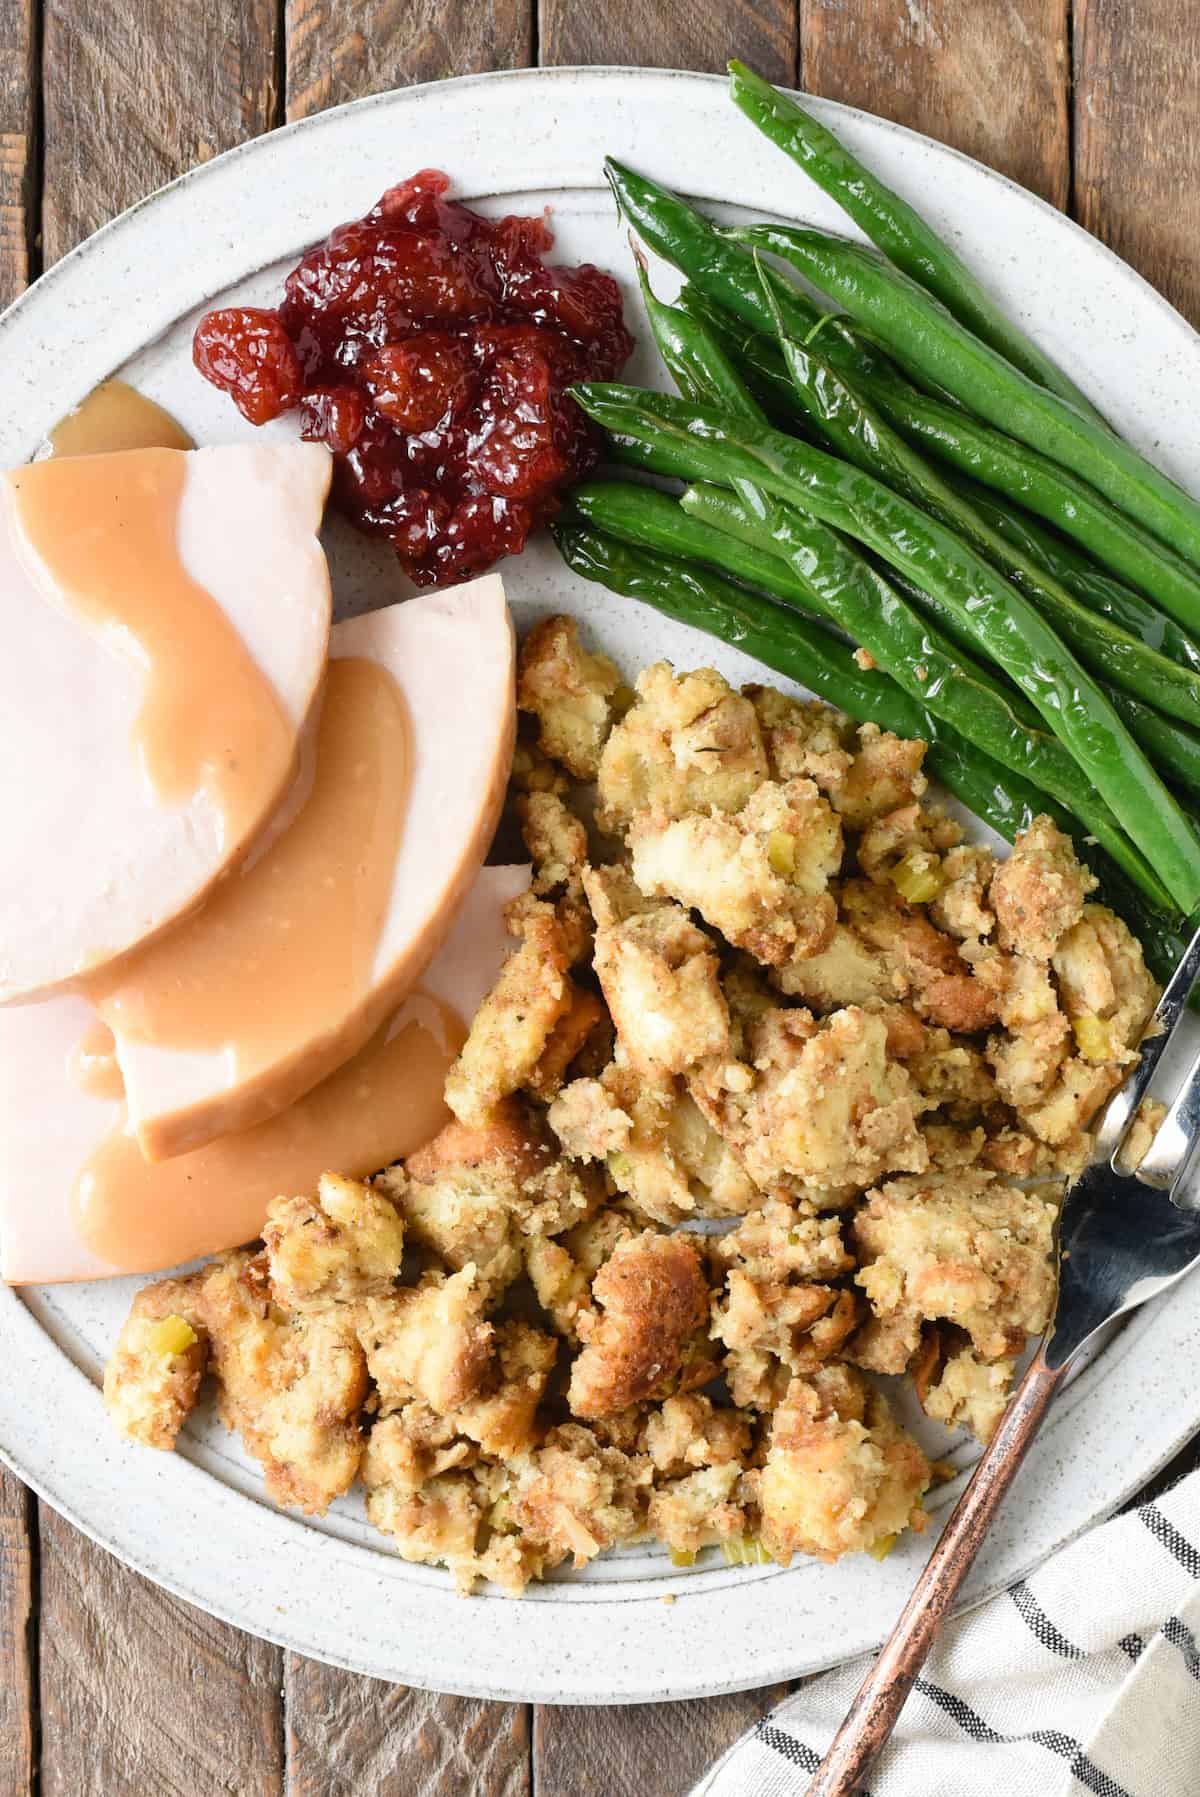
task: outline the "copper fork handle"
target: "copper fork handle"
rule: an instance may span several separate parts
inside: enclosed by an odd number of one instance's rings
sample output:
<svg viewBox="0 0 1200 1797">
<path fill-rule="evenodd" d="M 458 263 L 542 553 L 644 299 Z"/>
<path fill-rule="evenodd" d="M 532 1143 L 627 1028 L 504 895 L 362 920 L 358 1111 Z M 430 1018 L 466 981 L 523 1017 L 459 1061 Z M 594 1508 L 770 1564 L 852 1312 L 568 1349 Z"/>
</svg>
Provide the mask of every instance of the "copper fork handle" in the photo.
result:
<svg viewBox="0 0 1200 1797">
<path fill-rule="evenodd" d="M 999 1426 L 946 1525 L 889 1638 L 863 1680 L 844 1721 L 808 1789 L 807 1797 L 855 1797 L 886 1743 L 931 1648 L 933 1640 L 981 1546 L 987 1530 L 1036 1433 L 1066 1368 L 1048 1368 L 1040 1348 L 1011 1400 Z"/>
</svg>

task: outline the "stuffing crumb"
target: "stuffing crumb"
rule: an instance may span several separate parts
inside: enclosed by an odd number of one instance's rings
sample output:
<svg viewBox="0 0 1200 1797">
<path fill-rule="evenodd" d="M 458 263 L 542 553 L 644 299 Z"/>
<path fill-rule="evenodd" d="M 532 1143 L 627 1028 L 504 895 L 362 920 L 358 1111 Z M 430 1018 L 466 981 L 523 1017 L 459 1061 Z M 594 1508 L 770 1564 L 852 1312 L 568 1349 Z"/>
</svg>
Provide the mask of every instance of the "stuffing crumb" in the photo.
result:
<svg viewBox="0 0 1200 1797">
<path fill-rule="evenodd" d="M 704 1346 L 694 1339 L 707 1326 L 710 1294 L 700 1251 L 686 1236 L 648 1232 L 621 1241 L 592 1281 L 591 1300 L 600 1313 L 581 1319 L 580 1333 L 585 1343 L 574 1363 L 567 1398 L 573 1414 L 586 1420 L 610 1416 L 662 1392 L 667 1382 L 677 1382 L 691 1348 Z M 701 1367 L 710 1377 L 713 1370 L 702 1358 Z"/>
<path fill-rule="evenodd" d="M 768 775 L 766 759 L 754 705 L 748 699 L 732 691 L 721 676 L 709 668 L 677 677 L 666 662 L 647 668 L 637 680 L 637 702 L 611 733 L 600 761 L 598 823 L 613 834 L 620 833 L 641 812 L 651 810 L 670 818 L 716 809 L 733 813 L 741 809 Z"/>
<path fill-rule="evenodd" d="M 480 1124 L 500 1100 L 518 1089 L 538 1065 L 556 1026 L 571 1008 L 573 989 L 569 974 L 571 956 L 554 908 L 534 899 L 520 899 L 508 908 L 510 927 L 522 938 L 520 946 L 508 958 L 495 985 L 477 1012 L 461 1052 L 446 1081 L 446 1103 L 463 1123 Z"/>
<path fill-rule="evenodd" d="M 263 1236 L 273 1297 L 283 1308 L 296 1311 L 337 1302 L 349 1302 L 389 1292 L 400 1273 L 405 1228 L 400 1214 L 385 1193 L 368 1185 L 327 1173 L 322 1175 L 315 1197 L 276 1198 L 270 1205 Z"/>
<path fill-rule="evenodd" d="M 1055 1286 L 1051 1252 L 1057 1205 L 1047 1197 L 1002 1184 L 991 1173 L 970 1171 L 921 1179 L 895 1179 L 871 1194 L 855 1218 L 853 1233 L 861 1264 L 856 1278 L 877 1317 L 907 1316 L 916 1321 L 940 1318 L 963 1327 L 983 1359 L 998 1359 L 1019 1351 L 1027 1336 L 1040 1334 L 1050 1318 Z"/>
<path fill-rule="evenodd" d="M 606 656 L 583 649 L 574 620 L 561 614 L 541 620 L 528 635 L 519 655 L 517 696 L 518 708 L 537 717 L 542 754 L 561 765 L 576 781 L 596 778 L 602 750 L 613 721 L 614 700 L 622 683 L 617 668 Z"/>
<path fill-rule="evenodd" d="M 706 1056 L 721 1052 L 729 1039 L 728 1011 L 719 983 L 719 965 L 712 940 L 692 923 L 686 911 L 678 904 L 646 902 L 625 876 L 620 882 L 606 869 L 588 869 L 583 882 L 597 922 L 594 956 L 595 970 L 620 1042 L 631 1064 L 646 1075 L 681 1073 Z"/>
<path fill-rule="evenodd" d="M 1094 876 L 1078 862 L 1072 844 L 1047 817 L 1039 817 L 1017 837 L 1012 854 L 995 869 L 990 886 L 990 902 L 998 922 L 998 944 L 1039 960 L 1049 960 L 1063 935 L 1082 919 L 1085 899 L 1097 883 Z"/>
<path fill-rule="evenodd" d="M 965 1427 L 984 1445 L 990 1440 L 1008 1402 L 1016 1364 L 1011 1357 L 989 1360 L 982 1359 L 968 1346 L 949 1357 L 936 1380 L 920 1399 L 927 1415 L 951 1428 Z"/>
<path fill-rule="evenodd" d="M 930 1465 L 917 1444 L 896 1422 L 884 1397 L 851 1367 L 837 1365 L 819 1368 L 809 1379 L 795 1379 L 772 1416 L 769 1444 L 760 1479 L 763 1544 L 785 1565 L 796 1552 L 831 1561 L 845 1553 L 867 1551 L 906 1528 L 923 1526 L 921 1500 L 931 1481 Z"/>
<path fill-rule="evenodd" d="M 796 780 L 782 786 L 764 781 L 737 815 L 715 812 L 673 820 L 658 812 L 641 813 L 633 819 L 629 833 L 633 878 L 645 896 L 670 898 L 695 909 L 729 941 L 768 965 L 779 966 L 823 950 L 836 924 L 836 906 L 827 888 L 842 863 L 842 834 L 838 819 L 813 782 Z"/>
<path fill-rule="evenodd" d="M 136 1296 L 105 1371 L 104 1398 L 111 1418 L 118 1430 L 130 1439 L 161 1450 L 173 1450 L 180 1430 L 197 1401 L 209 1358 L 209 1343 L 201 1307 L 202 1280 L 195 1275 L 146 1286 Z"/>
<path fill-rule="evenodd" d="M 272 1300 L 265 1257 L 238 1251 L 219 1257 L 202 1276 L 200 1303 L 217 1380 L 221 1418 L 240 1435 L 247 1450 L 263 1464 L 267 1493 L 281 1503 L 317 1515 L 356 1481 L 362 1456 L 363 1440 L 359 1414 L 369 1386 L 365 1359 L 356 1334 L 353 1307 L 335 1306 L 318 1312 L 284 1313 Z"/>
</svg>

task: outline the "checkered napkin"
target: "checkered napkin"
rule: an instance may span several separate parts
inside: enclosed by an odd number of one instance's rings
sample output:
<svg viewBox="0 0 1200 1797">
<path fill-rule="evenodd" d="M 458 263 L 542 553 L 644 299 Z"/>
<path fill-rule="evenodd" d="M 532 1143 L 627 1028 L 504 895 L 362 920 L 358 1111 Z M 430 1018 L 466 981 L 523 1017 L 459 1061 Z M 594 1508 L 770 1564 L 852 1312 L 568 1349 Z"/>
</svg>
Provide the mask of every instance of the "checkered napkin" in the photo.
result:
<svg viewBox="0 0 1200 1797">
<path fill-rule="evenodd" d="M 1200 1478 L 1197 1470 L 1160 1497 L 1092 1530 L 1012 1588 L 944 1629 L 870 1783 L 870 1797 L 1190 1797 L 1200 1797 Z M 745 1735 L 694 1789 L 690 1797 L 802 1797 L 870 1661 L 862 1658 L 808 1683 Z"/>
</svg>

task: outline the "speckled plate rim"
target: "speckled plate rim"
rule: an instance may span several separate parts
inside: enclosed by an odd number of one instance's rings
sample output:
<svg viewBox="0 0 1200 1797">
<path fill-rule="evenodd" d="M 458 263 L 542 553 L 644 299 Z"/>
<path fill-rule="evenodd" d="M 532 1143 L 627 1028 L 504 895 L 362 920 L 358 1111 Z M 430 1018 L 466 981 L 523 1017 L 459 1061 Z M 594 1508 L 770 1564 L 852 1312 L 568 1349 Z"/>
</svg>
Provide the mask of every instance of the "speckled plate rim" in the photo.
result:
<svg viewBox="0 0 1200 1797">
<path fill-rule="evenodd" d="M 307 1525 L 223 1483 L 188 1455 L 154 1456 L 115 1441 L 92 1379 L 18 1294 L 0 1289 L 0 1456 L 71 1522 L 159 1584 L 225 1620 L 299 1652 L 371 1675 L 486 1698 L 612 1703 L 713 1695 L 819 1669 L 879 1642 L 899 1609 L 922 1557 L 920 1543 L 909 1540 L 881 1565 L 858 1556 L 836 1568 L 718 1570 L 542 1587 L 519 1604 L 488 1593 L 465 1607 L 444 1576 Z M 9 403 L 0 422 L 0 453 L 8 464 L 31 455 L 52 421 L 191 309 L 358 211 L 397 173 L 426 164 L 448 167 L 465 197 L 600 189 L 600 157 L 610 147 L 678 188 L 840 225 L 836 212 L 729 108 L 721 79 L 671 72 L 587 68 L 482 76 L 374 97 L 261 138 L 193 171 L 106 227 L 51 270 L 0 321 Z M 1182 318 L 1116 257 L 1052 209 L 969 159 L 871 116 L 819 101 L 817 108 L 987 267 L 994 289 L 1133 436 L 1180 479 L 1200 465 L 1200 427 L 1183 404 L 1200 371 L 1200 344 Z M 977 1602 L 1120 1504 L 1200 1427 L 1200 1398 L 1173 1375 L 1200 1347 L 1200 1282 L 1193 1281 L 1126 1329 L 1059 1401 L 967 1590 Z M 155 256 L 156 279 L 130 285 Z M 297 203 L 276 198 L 285 177 Z"/>
</svg>

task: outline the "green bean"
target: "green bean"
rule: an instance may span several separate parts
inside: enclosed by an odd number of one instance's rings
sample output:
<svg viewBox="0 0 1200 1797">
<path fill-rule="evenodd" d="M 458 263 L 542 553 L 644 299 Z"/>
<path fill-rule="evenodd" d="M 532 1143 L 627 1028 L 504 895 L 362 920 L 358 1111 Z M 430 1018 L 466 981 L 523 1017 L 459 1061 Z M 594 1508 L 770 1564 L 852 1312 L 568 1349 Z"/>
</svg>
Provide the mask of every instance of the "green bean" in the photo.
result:
<svg viewBox="0 0 1200 1797">
<path fill-rule="evenodd" d="M 718 575 L 627 544 L 593 528 L 558 522 L 551 529 L 568 566 L 628 596 L 644 599 L 682 622 L 693 624 L 804 685 L 841 710 L 907 738 L 926 738 L 927 716 L 885 673 L 860 668 L 852 649 L 788 607 L 737 586 Z"/>
<path fill-rule="evenodd" d="M 998 503 L 992 490 L 961 470 L 988 458 L 988 440 L 993 440 L 992 480 L 1011 500 L 1028 500 L 1027 476 L 1017 471 L 1018 460 L 1044 461 L 1029 450 L 1019 452 L 1010 440 L 969 418 L 960 408 L 942 408 L 911 386 L 865 344 L 857 355 L 844 321 L 829 315 L 829 328 L 808 342 L 821 344 L 821 354 L 878 406 L 895 427 L 941 454 L 956 434 L 961 447 L 946 475 L 994 530 L 1007 538 L 1079 600 L 1146 645 L 1200 675 L 1200 646 L 1164 611 L 1057 535 L 1043 529 L 1027 511 Z M 1200 602 L 1200 581 L 1156 540 L 1139 533 L 1092 489 L 1045 461 L 1041 512 L 1053 522 L 1086 541 L 1084 526 L 1093 515 L 1098 529 L 1116 528 L 1124 539 L 1131 530 L 1135 540 L 1126 544 L 1125 566 L 1158 566 L 1158 578 L 1179 586 L 1180 603 Z M 675 305 L 704 321 L 758 397 L 776 410 L 804 419 L 783 359 L 774 342 L 689 286 L 684 286 Z"/>
<path fill-rule="evenodd" d="M 765 415 L 715 335 L 704 322 L 658 300 L 651 289 L 644 256 L 634 250 L 643 302 L 659 354 L 684 398 L 717 407 L 751 429 L 767 423 Z M 764 521 L 770 518 L 774 502 L 752 480 L 740 479 L 734 481 L 735 492 L 750 514 Z M 759 273 L 760 291 L 773 317 L 778 313 L 778 303 L 770 290 L 770 281 Z M 818 611 L 825 609 L 818 599 Z"/>
<path fill-rule="evenodd" d="M 937 382 L 980 416 L 1089 482 L 1126 514 L 1193 563 L 1200 563 L 1200 504 L 1098 421 L 1033 381 L 969 331 L 916 282 L 861 245 L 811 229 L 762 225 L 727 229 L 728 239 L 776 252 L 880 337 L 903 367 Z M 1179 620 L 1190 627 L 1200 623 L 1199 613 Z"/>
<path fill-rule="evenodd" d="M 1101 677 L 1185 723 L 1200 723 L 1200 678 L 1084 606 L 1006 536 L 998 532 L 915 449 L 816 352 L 781 333 L 777 339 L 796 394 L 808 420 L 835 451 L 908 498 L 955 531 L 983 557 L 1027 593 L 1045 617 L 1088 666 Z"/>
<path fill-rule="evenodd" d="M 635 249 L 634 253 L 642 300 L 660 356 L 683 396 L 715 407 L 749 425 L 766 423 L 764 413 L 714 333 L 702 321 L 658 299 L 650 285 L 645 258 Z M 769 279 L 759 283 L 765 304 L 770 308 Z"/>
<path fill-rule="evenodd" d="M 1107 693 L 1115 711 L 1159 772 L 1172 785 L 1200 793 L 1200 735 L 1130 693 L 1114 688 Z M 958 628 L 950 609 L 895 569 L 887 568 L 886 576 L 899 593 L 943 630 L 954 641 L 971 649 L 969 634 Z M 1026 723 L 1031 723 L 1030 710 L 1013 687 L 1007 690 L 1016 716 Z M 763 581 L 764 589 L 771 592 L 770 584 Z"/>
<path fill-rule="evenodd" d="M 569 501 L 576 515 L 594 527 L 630 545 L 703 563 L 752 586 L 766 590 L 785 602 L 815 616 L 821 612 L 817 596 L 808 584 L 798 579 L 778 555 L 733 540 L 729 533 L 685 512 L 677 498 L 642 483 L 592 480 L 573 487 Z M 735 506 L 743 503 L 729 493 Z"/>
<path fill-rule="evenodd" d="M 733 491 L 707 483 L 696 483 L 688 487 L 677 502 L 681 511 L 695 522 L 736 539 L 741 549 L 754 554 L 759 573 L 753 584 L 773 596 L 783 597 L 761 559 L 767 548 L 761 517 L 745 507 Z M 972 631 L 964 625 L 957 611 L 935 598 L 900 571 L 868 552 L 865 559 L 892 588 L 931 619 L 950 640 L 974 657 L 977 645 Z M 1022 723 L 1041 732 L 1041 717 L 1019 690 L 1000 676 L 995 682 Z M 771 547 L 779 558 L 779 567 L 788 567 L 782 544 L 772 539 Z M 992 671 L 977 666 L 976 674 L 981 679 Z M 731 551 L 730 561 L 737 559 Z"/>
<path fill-rule="evenodd" d="M 750 255 L 721 236 L 711 221 L 673 193 L 610 157 L 605 159 L 604 169 L 620 213 L 642 238 L 656 252 L 717 301 L 726 305 L 746 322 L 768 331 L 772 326 Z M 821 311 L 789 281 L 778 277 L 778 297 L 789 326 L 802 334 L 819 321 Z"/>
<path fill-rule="evenodd" d="M 867 475 L 774 430 L 739 426 L 710 409 L 618 384 L 586 384 L 572 390 L 584 410 L 621 442 L 643 445 L 682 478 L 714 480 L 723 485 L 745 478 L 864 542 L 927 589 L 931 587 L 974 628 L 977 643 L 1026 693 L 1094 786 L 1183 911 L 1200 905 L 1200 840 L 1097 685 L 1027 600 L 953 533 Z"/>
<path fill-rule="evenodd" d="M 1110 696 L 1114 706 L 1130 732 L 1150 757 L 1166 780 L 1195 794 L 1200 794 L 1200 735 L 1172 719 L 1164 717 L 1152 707 L 1131 695 L 1114 691 Z"/>
<path fill-rule="evenodd" d="M 1173 718 L 1165 717 L 1142 699 L 1115 688 L 1107 694 L 1116 712 L 1158 771 L 1171 785 L 1200 792 L 1200 735 Z M 973 647 L 968 633 L 962 630 L 950 608 L 893 568 L 886 568 L 886 576 L 899 594 L 944 630 L 951 639 L 969 649 Z M 1024 722 L 1033 724 L 1038 716 L 1014 688 L 1006 687 L 1015 715 Z M 768 582 L 763 582 L 766 591 L 772 590 Z"/>
<path fill-rule="evenodd" d="M 737 61 L 730 62 L 731 96 L 741 111 L 844 209 L 866 235 L 899 268 L 937 298 L 961 323 L 1034 381 L 1104 423 L 1086 397 L 1052 361 L 1010 321 L 957 254 L 913 208 L 869 170 L 832 133 L 795 102 Z"/>
<path fill-rule="evenodd" d="M 1063 532 L 1103 566 L 1145 594 L 1189 632 L 1200 633 L 1200 577 L 1184 561 L 1071 472 L 1004 435 L 904 383 L 874 376 L 864 378 L 864 389 L 897 428 L 961 472 L 998 491 Z"/>
<path fill-rule="evenodd" d="M 689 281 L 683 285 L 675 301 L 676 307 L 705 325 L 740 371 L 790 412 L 796 412 L 795 398 L 772 325 L 769 333 L 737 316 Z M 816 319 L 803 340 L 810 343 L 819 333 L 826 358 L 849 380 L 898 379 L 896 365 L 877 351 L 837 315 L 825 313 Z"/>
<path fill-rule="evenodd" d="M 1200 673 L 1200 646 L 1181 626 L 1142 595 L 1096 565 L 1070 543 L 1044 527 L 1020 508 L 999 502 L 993 492 L 970 477 L 947 468 L 947 477 L 993 528 L 1020 547 L 1029 558 L 1039 563 L 1079 600 L 1145 644 L 1196 673 Z"/>
</svg>

